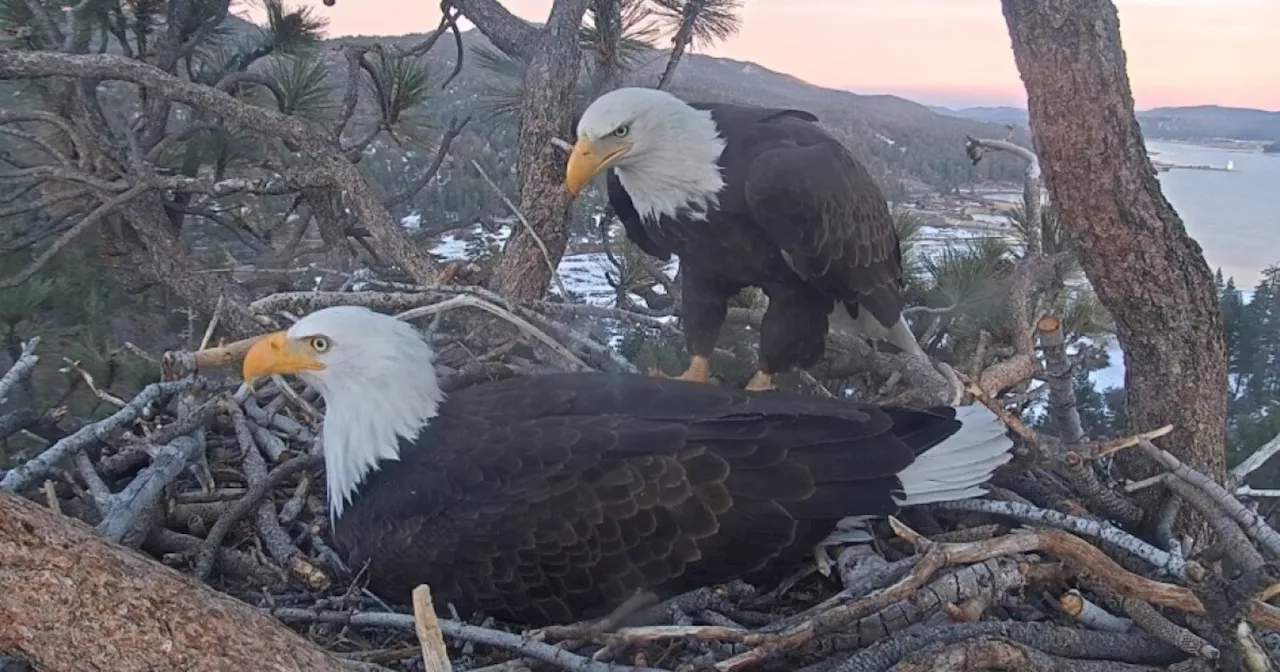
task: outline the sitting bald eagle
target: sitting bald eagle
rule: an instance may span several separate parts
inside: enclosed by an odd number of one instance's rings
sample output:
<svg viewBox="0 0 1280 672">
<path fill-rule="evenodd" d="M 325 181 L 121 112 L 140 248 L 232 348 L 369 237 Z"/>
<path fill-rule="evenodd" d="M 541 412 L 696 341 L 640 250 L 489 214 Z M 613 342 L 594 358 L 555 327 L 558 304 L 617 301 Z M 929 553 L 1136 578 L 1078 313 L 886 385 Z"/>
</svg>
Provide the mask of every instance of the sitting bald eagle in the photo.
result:
<svg viewBox="0 0 1280 672">
<path fill-rule="evenodd" d="M 322 438 L 334 543 L 353 567 L 368 564 L 369 588 L 386 599 L 407 604 L 416 584 L 430 584 L 437 603 L 536 626 L 604 615 L 643 588 L 662 596 L 740 578 L 753 582 L 771 581 L 791 571 L 845 519 L 892 514 L 905 505 L 978 496 L 993 470 L 1010 459 L 1012 444 L 998 418 L 980 406 L 918 410 L 867 405 L 780 392 L 762 393 L 639 375 L 592 373 L 537 375 L 484 383 L 444 395 L 436 382 L 432 349 L 419 330 L 395 318 L 355 306 L 323 309 L 255 343 L 243 362 L 246 382 L 273 374 L 295 374 L 318 390 L 326 404 Z"/>
<path fill-rule="evenodd" d="M 904 279 L 899 239 L 885 198 L 865 168 L 807 112 L 717 103 L 686 103 L 666 92 L 645 88 L 622 88 L 602 95 L 587 108 L 577 125 L 578 139 L 567 165 L 566 185 L 575 196 L 600 172 L 608 168 L 608 198 L 631 240 L 646 253 L 666 261 L 675 253 L 681 262 L 682 321 L 691 362 L 680 379 L 708 382 L 711 356 L 727 313 L 728 300 L 746 286 L 757 286 L 770 298 L 760 329 L 757 372 L 746 389 L 772 389 L 774 374 L 814 365 L 822 357 L 829 325 L 849 333 L 889 342 L 903 350 L 927 359 L 902 316 Z"/>
</svg>

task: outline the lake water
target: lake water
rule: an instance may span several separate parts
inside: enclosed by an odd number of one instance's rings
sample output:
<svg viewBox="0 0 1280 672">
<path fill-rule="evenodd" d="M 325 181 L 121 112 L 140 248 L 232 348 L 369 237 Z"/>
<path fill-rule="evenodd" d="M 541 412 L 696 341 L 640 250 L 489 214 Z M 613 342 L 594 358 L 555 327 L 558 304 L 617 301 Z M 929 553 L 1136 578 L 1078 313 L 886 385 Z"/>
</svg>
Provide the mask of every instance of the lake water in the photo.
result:
<svg viewBox="0 0 1280 672">
<path fill-rule="evenodd" d="M 1232 172 L 1176 169 L 1159 174 L 1163 192 L 1182 218 L 1189 233 L 1201 245 L 1210 268 L 1221 267 L 1225 275 L 1234 277 L 1238 286 L 1251 289 L 1258 281 L 1262 270 L 1273 264 L 1280 264 L 1280 155 L 1252 153 L 1165 142 L 1148 142 L 1148 149 L 1155 153 L 1152 159 L 1171 164 L 1225 166 L 1229 160 L 1234 163 Z"/>
</svg>

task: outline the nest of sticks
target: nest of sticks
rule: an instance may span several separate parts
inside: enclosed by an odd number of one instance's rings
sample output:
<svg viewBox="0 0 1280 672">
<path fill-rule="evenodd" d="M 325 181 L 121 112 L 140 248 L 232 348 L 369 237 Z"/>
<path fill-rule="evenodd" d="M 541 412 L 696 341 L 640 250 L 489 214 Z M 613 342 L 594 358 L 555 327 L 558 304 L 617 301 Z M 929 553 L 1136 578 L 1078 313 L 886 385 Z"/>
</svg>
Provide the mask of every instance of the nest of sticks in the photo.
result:
<svg viewBox="0 0 1280 672">
<path fill-rule="evenodd" d="M 124 546 L 185 575 L 179 582 L 206 597 L 288 625 L 343 669 L 566 670 L 581 672 L 793 670 L 828 672 L 935 670 L 1272 670 L 1275 666 L 1280 610 L 1269 602 L 1280 589 L 1280 536 L 1255 508 L 1151 442 L 1170 428 L 1099 443 L 1067 445 L 1028 429 L 967 377 L 961 376 L 967 394 L 1001 414 L 1019 439 L 1019 457 L 1000 471 L 986 498 L 914 507 L 883 523 L 875 545 L 845 549 L 826 567 L 806 566 L 782 586 L 714 585 L 661 602 L 640 593 L 607 619 L 526 631 L 470 613 L 436 618 L 427 586 L 415 591 L 413 608 L 388 605 L 363 589 L 362 567 L 347 567 L 331 546 L 317 433 L 324 403 L 314 392 L 280 378 L 251 391 L 234 376 L 217 379 L 211 366 L 235 362 L 245 344 L 164 355 L 162 378 L 128 401 L 99 392 L 119 408 L 110 417 L 67 433 L 0 480 L 0 555 L 0 620 L 28 624 L 0 637 L 0 650 L 43 669 L 74 669 L 62 661 L 99 654 L 49 646 L 51 629 L 103 622 L 89 648 L 110 645 L 115 669 L 147 669 L 134 662 L 177 653 L 136 652 L 111 636 L 124 609 L 91 609 L 89 596 L 72 617 L 48 612 L 59 572 L 5 573 L 3 567 L 55 562 L 70 545 L 54 543 L 56 520 L 76 518 L 97 530 L 72 533 L 78 554 L 60 570 L 80 577 Z M 439 372 L 446 392 L 486 379 L 551 368 L 628 368 L 598 343 L 551 325 L 554 308 L 514 307 L 473 291 L 366 295 L 362 302 L 414 318 L 463 307 L 483 310 L 440 339 L 494 338 L 505 327 L 523 347 L 496 347 L 486 356 L 443 354 Z M 1139 482 L 1110 478 L 1109 462 L 1122 450 L 1157 464 L 1160 474 Z M 264 298 L 260 314 L 321 307 L 325 293 Z M 35 342 L 0 383 L 1 398 L 35 365 Z M 6 529 L 43 535 L 42 540 L 6 542 Z M 1231 476 L 1235 483 L 1269 456 L 1261 454 Z M 1197 543 L 1184 530 L 1206 530 L 1214 541 Z M 107 550 L 89 552 L 91 532 Z M 151 595 L 148 608 L 163 611 L 165 602 Z M 211 633 L 217 616 L 200 616 Z M 147 568 L 120 560 L 129 573 Z"/>
</svg>

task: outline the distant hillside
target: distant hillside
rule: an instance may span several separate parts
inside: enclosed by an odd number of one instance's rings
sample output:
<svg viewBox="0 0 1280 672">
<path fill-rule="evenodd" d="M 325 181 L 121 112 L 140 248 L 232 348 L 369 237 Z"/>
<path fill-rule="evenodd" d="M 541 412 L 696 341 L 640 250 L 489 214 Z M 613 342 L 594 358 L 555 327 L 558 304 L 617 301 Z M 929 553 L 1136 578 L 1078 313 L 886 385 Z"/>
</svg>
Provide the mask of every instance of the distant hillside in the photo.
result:
<svg viewBox="0 0 1280 672">
<path fill-rule="evenodd" d="M 1280 112 L 1208 105 L 1207 106 L 1155 108 L 1138 113 L 1145 133 L 1158 137 L 1174 139 L 1200 139 L 1223 138 L 1271 142 L 1280 141 Z"/>
<path fill-rule="evenodd" d="M 1023 168 L 1012 158 L 996 155 L 974 167 L 964 153 L 965 135 L 1003 138 L 1009 133 L 1004 127 L 936 113 L 923 105 L 895 96 L 857 94 L 815 86 L 790 75 L 779 73 L 754 63 L 695 54 L 684 57 L 671 86 L 672 92 L 687 100 L 738 102 L 810 110 L 863 160 L 887 189 L 897 190 L 904 184 L 948 190 L 985 180 L 1018 181 Z M 478 30 L 463 32 L 466 55 L 462 72 L 437 103 L 440 113 L 461 114 L 471 113 L 492 85 L 501 83 L 494 74 L 478 66 L 471 48 L 490 44 Z M 628 84 L 651 85 L 656 82 L 665 64 L 666 54 L 656 51 L 629 77 Z M 449 40 L 441 40 L 428 55 L 443 73 L 453 67 L 455 48 Z M 409 45 L 423 38 L 421 34 L 391 37 L 354 37 L 350 41 Z M 326 58 L 333 60 L 333 76 L 340 79 L 345 69 L 337 52 L 328 52 Z M 1030 143 L 1026 132 L 1014 135 L 1015 142 Z M 490 129 L 504 136 L 507 128 Z"/>
<path fill-rule="evenodd" d="M 1280 113 L 1255 109 L 1207 105 L 1183 107 L 1163 107 L 1140 111 L 1137 115 L 1145 136 L 1155 139 L 1194 140 L 1229 139 L 1271 142 L 1280 142 Z M 956 109 L 932 106 L 931 110 L 943 115 L 991 123 L 1027 125 L 1027 113 L 1025 109 L 1010 107 L 975 107 Z"/>
<path fill-rule="evenodd" d="M 1006 106 L 984 106 L 955 109 L 939 106 L 930 106 L 930 109 L 942 115 L 955 117 L 997 124 L 1013 124 L 1021 126 L 1027 126 L 1028 113 L 1025 109 Z"/>
</svg>

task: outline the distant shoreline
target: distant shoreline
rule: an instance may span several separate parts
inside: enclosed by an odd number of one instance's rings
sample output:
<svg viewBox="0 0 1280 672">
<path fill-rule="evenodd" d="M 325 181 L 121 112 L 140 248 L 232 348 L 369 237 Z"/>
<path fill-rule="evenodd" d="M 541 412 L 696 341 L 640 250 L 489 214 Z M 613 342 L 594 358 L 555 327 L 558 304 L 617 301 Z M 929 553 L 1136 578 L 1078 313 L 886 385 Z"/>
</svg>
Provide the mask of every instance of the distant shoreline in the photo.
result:
<svg viewBox="0 0 1280 672">
<path fill-rule="evenodd" d="M 1145 141 L 1182 145 L 1192 147 L 1248 153 L 1263 153 L 1263 149 L 1271 143 L 1266 141 L 1243 140 L 1228 138 L 1219 138 L 1204 140 L 1190 140 L 1149 137 Z M 1159 152 L 1148 151 L 1155 155 Z"/>
</svg>

